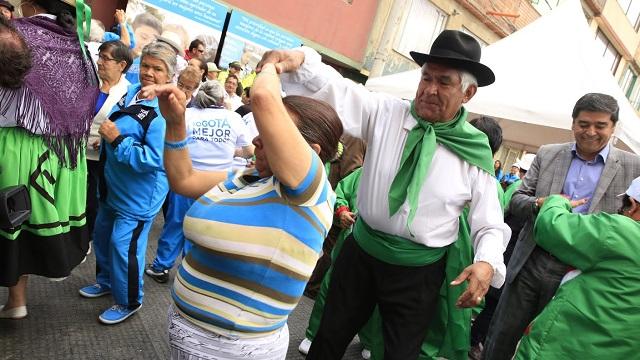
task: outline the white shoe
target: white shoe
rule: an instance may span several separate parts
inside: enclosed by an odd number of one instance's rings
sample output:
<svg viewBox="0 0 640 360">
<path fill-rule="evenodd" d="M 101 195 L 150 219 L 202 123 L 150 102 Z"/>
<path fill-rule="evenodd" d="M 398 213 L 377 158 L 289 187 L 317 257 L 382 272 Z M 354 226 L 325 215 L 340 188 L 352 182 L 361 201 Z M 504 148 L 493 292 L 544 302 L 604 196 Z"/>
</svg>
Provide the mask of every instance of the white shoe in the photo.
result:
<svg viewBox="0 0 640 360">
<path fill-rule="evenodd" d="M 0 306 L 0 319 L 15 319 L 13 320 L 21 319 L 27 316 L 27 307 L 25 306 L 20 306 L 9 309 L 4 310 L 4 306 Z"/>
<path fill-rule="evenodd" d="M 309 351 L 312 341 L 306 338 L 300 343 L 300 344 L 298 348 L 299 352 L 305 355 L 307 355 Z"/>
<path fill-rule="evenodd" d="M 362 350 L 361 355 L 362 359 L 367 360 L 369 360 L 371 357 L 371 351 L 365 348 L 365 349 Z"/>
</svg>

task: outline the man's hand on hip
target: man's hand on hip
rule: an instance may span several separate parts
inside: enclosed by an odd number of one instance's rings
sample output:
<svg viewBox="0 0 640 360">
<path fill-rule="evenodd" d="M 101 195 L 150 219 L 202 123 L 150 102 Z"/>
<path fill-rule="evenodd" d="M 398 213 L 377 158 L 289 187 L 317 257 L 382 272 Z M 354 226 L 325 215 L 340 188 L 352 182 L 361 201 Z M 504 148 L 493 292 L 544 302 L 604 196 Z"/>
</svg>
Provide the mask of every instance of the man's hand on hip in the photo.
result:
<svg viewBox="0 0 640 360">
<path fill-rule="evenodd" d="M 488 292 L 490 284 L 494 274 L 494 269 L 488 262 L 480 261 L 469 266 L 463 270 L 463 272 L 449 285 L 454 286 L 461 285 L 464 281 L 468 281 L 468 286 L 466 290 L 458 299 L 456 303 L 456 307 L 466 308 L 476 306 L 481 303 L 486 293 Z"/>
</svg>

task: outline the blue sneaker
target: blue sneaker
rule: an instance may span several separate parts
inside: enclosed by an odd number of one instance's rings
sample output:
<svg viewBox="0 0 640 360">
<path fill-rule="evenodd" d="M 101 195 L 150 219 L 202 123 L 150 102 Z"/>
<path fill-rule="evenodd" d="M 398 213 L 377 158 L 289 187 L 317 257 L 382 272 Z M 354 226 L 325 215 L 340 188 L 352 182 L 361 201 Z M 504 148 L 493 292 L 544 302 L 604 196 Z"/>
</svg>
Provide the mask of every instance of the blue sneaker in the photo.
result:
<svg viewBox="0 0 640 360">
<path fill-rule="evenodd" d="M 121 323 L 134 314 L 140 309 L 142 305 L 140 305 L 135 308 L 131 309 L 127 306 L 123 305 L 115 305 L 110 308 L 104 311 L 99 317 L 99 321 L 105 324 L 109 325 Z"/>
<path fill-rule="evenodd" d="M 84 297 L 87 298 L 95 298 L 110 294 L 111 293 L 110 289 L 108 289 L 96 283 L 96 284 L 91 285 L 84 287 L 79 290 L 79 294 Z"/>
</svg>

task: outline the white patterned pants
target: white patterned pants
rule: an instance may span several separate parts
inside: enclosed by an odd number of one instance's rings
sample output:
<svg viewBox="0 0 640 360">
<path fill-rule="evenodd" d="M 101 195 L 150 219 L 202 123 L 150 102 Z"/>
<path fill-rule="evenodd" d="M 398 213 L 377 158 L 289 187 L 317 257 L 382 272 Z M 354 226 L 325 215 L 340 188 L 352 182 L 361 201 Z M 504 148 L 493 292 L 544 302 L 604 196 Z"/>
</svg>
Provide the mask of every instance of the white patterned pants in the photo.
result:
<svg viewBox="0 0 640 360">
<path fill-rule="evenodd" d="M 289 335 L 287 324 L 273 334 L 257 338 L 232 338 L 217 334 L 198 326 L 181 316 L 173 304 L 169 307 L 168 318 L 168 331 L 171 360 L 197 360 L 204 359 L 227 360 L 284 360 L 288 349 Z"/>
</svg>

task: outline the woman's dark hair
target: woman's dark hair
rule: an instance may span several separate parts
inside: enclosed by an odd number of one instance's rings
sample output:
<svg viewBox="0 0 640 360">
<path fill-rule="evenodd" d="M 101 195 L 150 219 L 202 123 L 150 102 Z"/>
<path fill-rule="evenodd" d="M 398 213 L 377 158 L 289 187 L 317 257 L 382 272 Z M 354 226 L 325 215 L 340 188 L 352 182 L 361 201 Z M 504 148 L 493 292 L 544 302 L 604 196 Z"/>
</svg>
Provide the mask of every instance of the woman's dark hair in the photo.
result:
<svg viewBox="0 0 640 360">
<path fill-rule="evenodd" d="M 199 64 L 198 69 L 202 71 L 203 72 L 202 77 L 200 80 L 201 82 L 205 82 L 207 81 L 207 77 L 206 76 L 208 72 L 208 67 L 206 63 L 202 60 L 198 58 L 193 58 L 190 60 L 194 60 L 199 62 Z"/>
<path fill-rule="evenodd" d="M 98 48 L 99 52 L 106 51 L 110 51 L 113 59 L 119 62 L 125 61 L 127 65 L 122 72 L 123 74 L 127 72 L 133 62 L 133 57 L 131 52 L 128 46 L 127 46 L 119 40 L 113 40 L 102 43 Z"/>
<path fill-rule="evenodd" d="M 343 132 L 343 127 L 338 115 L 332 107 L 325 102 L 302 96 L 286 96 L 283 100 L 284 105 L 292 117 L 304 139 L 310 144 L 318 144 L 321 149 L 319 156 L 323 163 L 325 163 L 333 159 L 336 154 L 339 140 Z"/>
<path fill-rule="evenodd" d="M 243 87 L 241 83 L 239 81 L 238 84 L 236 88 L 236 94 L 237 96 L 241 96 L 243 92 Z"/>
<path fill-rule="evenodd" d="M 246 93 L 246 96 L 250 98 L 250 90 L 251 88 L 252 87 L 248 86 L 242 90 Z"/>
<path fill-rule="evenodd" d="M 622 198 L 622 205 L 618 211 L 618 214 L 623 215 L 625 211 L 627 211 L 632 205 L 631 200 L 629 195 L 625 193 Z"/>
<path fill-rule="evenodd" d="M 499 167 L 496 169 L 495 170 L 495 176 L 497 176 L 502 169 L 502 164 L 500 160 L 495 160 L 494 163 L 494 167 L 495 169 L 495 164 L 496 162 L 499 163 Z"/>
<path fill-rule="evenodd" d="M 0 15 L 0 70 L 0 87 L 13 88 L 18 88 L 22 86 L 25 77 L 32 66 L 32 54 L 30 49 L 22 36 L 13 26 L 9 20 Z"/>
<path fill-rule="evenodd" d="M 48 13 L 56 16 L 56 23 L 66 30 L 76 32 L 76 10 L 74 7 L 59 0 L 30 0 L 31 2 L 40 7 L 41 7 Z"/>
<path fill-rule="evenodd" d="M 196 48 L 201 45 L 206 48 L 206 46 L 204 42 L 198 39 L 194 39 L 190 44 L 188 50 L 190 51 Z"/>
</svg>

